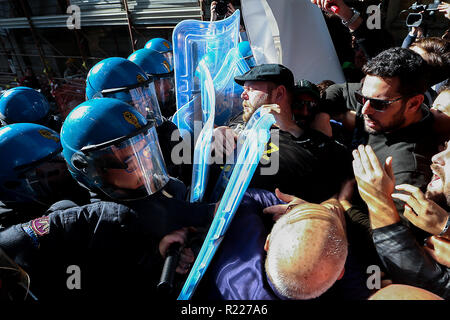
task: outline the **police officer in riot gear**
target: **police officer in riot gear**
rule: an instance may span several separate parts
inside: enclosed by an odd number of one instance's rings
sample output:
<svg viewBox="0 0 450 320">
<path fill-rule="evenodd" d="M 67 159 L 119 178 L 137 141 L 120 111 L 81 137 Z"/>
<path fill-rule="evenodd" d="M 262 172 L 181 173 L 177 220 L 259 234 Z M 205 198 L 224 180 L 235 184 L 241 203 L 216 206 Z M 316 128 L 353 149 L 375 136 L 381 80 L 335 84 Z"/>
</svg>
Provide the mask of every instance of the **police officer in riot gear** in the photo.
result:
<svg viewBox="0 0 450 320">
<path fill-rule="evenodd" d="M 15 225 L 0 232 L 0 245 L 9 256 L 29 273 L 37 295 L 43 298 L 66 297 L 78 298 L 93 297 L 152 297 L 161 271 L 162 257 L 158 246 L 165 236 L 186 227 L 207 227 L 213 218 L 215 204 L 191 204 L 184 201 L 185 186 L 179 181 L 168 176 L 155 131 L 155 122 L 147 119 L 131 106 L 117 99 L 100 98 L 83 102 L 69 114 L 64 123 L 61 134 L 64 158 L 72 175 L 77 181 L 98 194 L 101 200 L 82 206 L 75 206 L 50 212 L 46 215 L 21 225 Z M 78 266 L 81 271 L 81 289 L 71 290 L 67 286 L 68 271 L 69 266 Z"/>
</svg>

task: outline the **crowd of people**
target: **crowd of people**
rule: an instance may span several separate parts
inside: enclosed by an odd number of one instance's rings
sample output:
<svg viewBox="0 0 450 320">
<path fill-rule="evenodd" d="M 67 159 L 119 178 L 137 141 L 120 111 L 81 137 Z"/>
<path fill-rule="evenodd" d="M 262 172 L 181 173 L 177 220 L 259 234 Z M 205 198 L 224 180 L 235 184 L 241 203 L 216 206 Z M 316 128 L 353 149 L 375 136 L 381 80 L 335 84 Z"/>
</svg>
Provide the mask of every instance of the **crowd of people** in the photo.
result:
<svg viewBox="0 0 450 320">
<path fill-rule="evenodd" d="M 445 38 L 429 37 L 409 39 L 407 45 L 381 48 L 364 23 L 364 18 L 341 0 L 311 0 L 312 4 L 341 19 L 358 45 L 354 55 L 364 54 L 359 82 L 336 83 L 325 78 L 317 85 L 279 64 L 255 64 L 248 41 L 243 41 L 241 54 L 249 63 L 250 71 L 233 78 L 241 88 L 242 111 L 212 131 L 211 157 L 226 159 L 238 148 L 240 134 L 257 110 L 263 109 L 275 119 L 265 151 L 216 254 L 194 295 L 192 300 L 360 300 L 407 299 L 437 300 L 450 298 L 450 82 L 450 43 Z M 0 97 L 0 281 L 0 300 L 36 299 L 40 300 L 101 298 L 174 299 L 185 281 L 221 200 L 213 197 L 215 184 L 224 169 L 223 162 L 211 164 L 206 194 L 202 202 L 189 202 L 193 155 L 174 155 L 180 150 L 190 150 L 191 142 L 184 140 L 172 118 L 176 111 L 173 52 L 172 43 L 156 37 L 127 58 L 110 57 L 94 65 L 86 76 L 86 100 L 60 121 L 55 120 L 44 97 L 34 89 L 21 87 L 8 90 Z M 167 251 L 180 244 L 172 292 L 159 291 L 158 285 Z M 448 18 L 450 5 L 443 1 L 439 8 Z M 215 0 L 211 6 L 211 21 L 217 20 Z M 228 4 L 225 17 L 234 13 L 234 5 Z"/>
</svg>

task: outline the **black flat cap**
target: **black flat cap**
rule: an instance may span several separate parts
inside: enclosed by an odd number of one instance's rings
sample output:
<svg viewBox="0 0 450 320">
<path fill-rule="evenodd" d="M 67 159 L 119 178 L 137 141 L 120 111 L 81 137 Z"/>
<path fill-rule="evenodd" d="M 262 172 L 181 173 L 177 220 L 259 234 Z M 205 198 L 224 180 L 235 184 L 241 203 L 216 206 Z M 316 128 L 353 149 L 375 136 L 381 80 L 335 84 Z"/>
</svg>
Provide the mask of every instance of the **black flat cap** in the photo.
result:
<svg viewBox="0 0 450 320">
<path fill-rule="evenodd" d="M 282 65 L 278 64 L 262 64 L 254 67 L 250 70 L 241 76 L 237 76 L 234 78 L 235 82 L 242 86 L 243 86 L 246 81 L 269 81 L 277 84 L 278 85 L 283 85 L 287 88 L 290 89 L 294 87 L 294 77 L 292 71 L 286 67 Z"/>
<path fill-rule="evenodd" d="M 294 89 L 294 94 L 297 94 L 306 93 L 312 96 L 317 99 L 320 99 L 320 92 L 317 86 L 313 83 L 305 79 L 303 79 L 296 82 Z"/>
</svg>

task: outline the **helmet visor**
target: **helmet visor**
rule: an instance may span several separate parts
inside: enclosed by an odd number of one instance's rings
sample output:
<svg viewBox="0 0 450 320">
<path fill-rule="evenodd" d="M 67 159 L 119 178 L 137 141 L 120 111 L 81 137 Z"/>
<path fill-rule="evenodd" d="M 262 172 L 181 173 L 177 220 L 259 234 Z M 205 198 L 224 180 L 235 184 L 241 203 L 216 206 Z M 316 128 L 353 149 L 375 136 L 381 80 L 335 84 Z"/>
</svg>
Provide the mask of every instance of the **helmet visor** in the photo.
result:
<svg viewBox="0 0 450 320">
<path fill-rule="evenodd" d="M 168 51 L 163 53 L 164 58 L 167 60 L 172 68 L 172 70 L 174 66 L 173 61 L 173 51 Z"/>
<path fill-rule="evenodd" d="M 150 82 L 142 83 L 137 86 L 119 88 L 107 89 L 101 91 L 95 94 L 93 98 L 100 98 L 105 97 L 118 99 L 125 102 L 134 107 L 145 117 L 148 119 L 154 119 L 159 126 L 162 122 L 162 117 L 159 104 L 158 103 L 155 87 L 153 81 Z"/>
<path fill-rule="evenodd" d="M 169 117 L 173 115 L 176 111 L 175 92 L 174 88 L 175 88 L 173 73 L 170 73 L 162 75 L 156 75 L 154 83 L 156 92 L 156 94 L 161 111 L 164 116 Z"/>
<path fill-rule="evenodd" d="M 60 153 L 33 164 L 27 165 L 27 167 L 18 168 L 14 169 L 19 172 L 17 175 L 17 179 L 5 181 L 2 186 L 6 196 L 5 202 L 34 202 L 46 205 L 51 204 L 60 199 L 66 189 L 75 183 L 67 168 L 66 162 Z"/>
<path fill-rule="evenodd" d="M 29 170 L 24 173 L 25 179 L 36 197 L 40 199 L 53 199 L 55 194 L 60 192 L 62 186 L 67 187 L 67 182 L 74 182 L 67 168 L 66 163 L 62 155 L 59 154 L 54 157 Z"/>
<path fill-rule="evenodd" d="M 106 146 L 100 149 L 89 151 L 87 153 L 87 158 L 89 163 L 88 168 L 85 173 L 89 179 L 94 179 L 94 184 L 111 198 L 116 199 L 129 200 L 142 198 L 152 194 L 160 190 L 169 180 L 164 161 L 159 145 L 155 127 L 153 126 L 147 131 L 143 132 L 117 144 Z"/>
</svg>

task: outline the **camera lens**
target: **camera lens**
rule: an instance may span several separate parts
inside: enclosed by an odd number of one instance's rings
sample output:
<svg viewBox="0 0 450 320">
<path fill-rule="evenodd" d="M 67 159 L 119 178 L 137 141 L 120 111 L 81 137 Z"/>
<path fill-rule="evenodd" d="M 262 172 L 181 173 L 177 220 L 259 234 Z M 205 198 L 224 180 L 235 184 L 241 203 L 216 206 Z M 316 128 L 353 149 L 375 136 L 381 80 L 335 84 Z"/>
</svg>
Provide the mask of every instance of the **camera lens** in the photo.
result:
<svg viewBox="0 0 450 320">
<path fill-rule="evenodd" d="M 407 18 L 406 21 L 406 25 L 409 27 L 418 27 L 421 25 L 423 17 L 422 14 L 418 13 L 410 13 Z"/>
<path fill-rule="evenodd" d="M 216 5 L 216 9 L 215 7 L 216 13 L 220 16 L 225 16 L 228 10 L 227 5 L 227 1 L 221 1 L 219 0 Z"/>
</svg>

